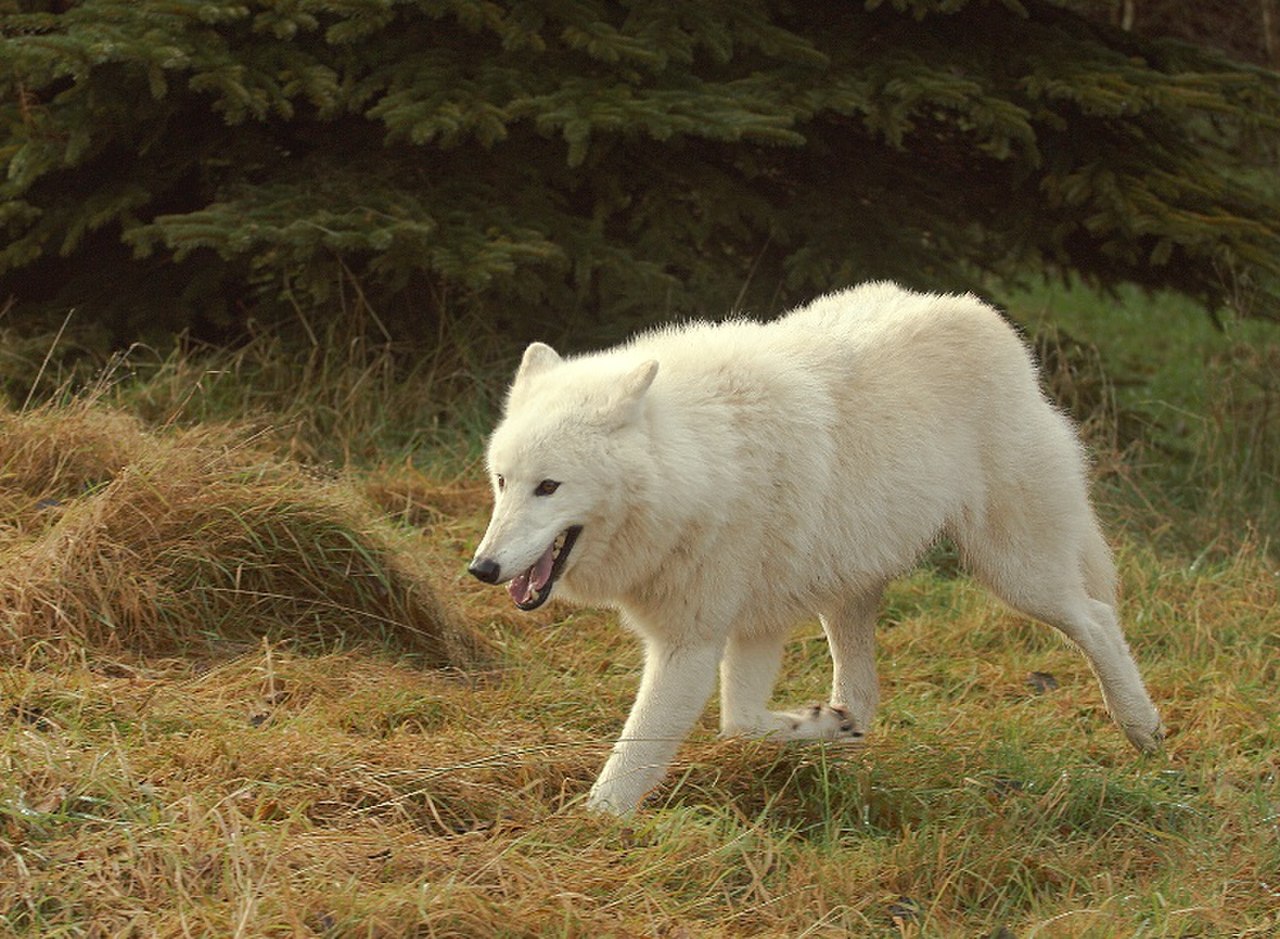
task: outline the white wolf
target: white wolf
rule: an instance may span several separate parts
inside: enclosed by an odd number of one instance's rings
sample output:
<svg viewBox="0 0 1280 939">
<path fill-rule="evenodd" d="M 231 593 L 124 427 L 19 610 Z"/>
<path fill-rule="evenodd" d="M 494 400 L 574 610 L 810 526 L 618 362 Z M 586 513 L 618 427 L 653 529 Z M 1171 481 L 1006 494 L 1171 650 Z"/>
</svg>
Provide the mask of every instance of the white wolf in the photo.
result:
<svg viewBox="0 0 1280 939">
<path fill-rule="evenodd" d="M 1030 355 L 997 312 L 970 296 L 923 295 L 886 283 L 874 283 L 826 296 L 773 322 L 695 323 L 648 332 L 614 349 L 567 359 L 536 342 L 524 354 L 488 449 L 495 501 L 492 518 L 469 570 L 483 582 L 504 583 L 520 609 L 537 608 L 554 592 L 579 602 L 615 607 L 646 645 L 643 675 L 631 714 L 588 799 L 592 808 L 625 814 L 657 785 L 720 678 L 722 732 L 783 739 L 853 739 L 868 733 L 879 698 L 872 635 L 881 590 L 942 533 L 955 540 L 972 572 L 1010 605 L 1057 628 L 1084 652 L 1100 683 L 1107 708 L 1133 744 L 1143 752 L 1158 748 L 1163 728 L 1116 621 L 1113 562 L 1087 498 L 1085 459 L 1071 425 L 1042 396 Z M 812 614 L 820 617 L 835 665 L 830 703 L 781 713 L 766 708 L 790 628 Z"/>
</svg>

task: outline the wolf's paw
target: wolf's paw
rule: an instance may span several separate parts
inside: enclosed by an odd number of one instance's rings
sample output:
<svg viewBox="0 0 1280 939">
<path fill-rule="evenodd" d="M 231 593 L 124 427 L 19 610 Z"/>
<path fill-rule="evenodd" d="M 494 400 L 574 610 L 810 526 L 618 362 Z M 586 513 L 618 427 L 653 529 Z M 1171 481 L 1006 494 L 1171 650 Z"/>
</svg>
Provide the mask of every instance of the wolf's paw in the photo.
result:
<svg viewBox="0 0 1280 939">
<path fill-rule="evenodd" d="M 844 707 L 826 704 L 814 704 L 805 708 L 778 713 L 784 724 L 778 735 L 779 739 L 788 740 L 852 740 L 862 738 L 864 733 L 857 729 L 852 714 Z"/>
</svg>

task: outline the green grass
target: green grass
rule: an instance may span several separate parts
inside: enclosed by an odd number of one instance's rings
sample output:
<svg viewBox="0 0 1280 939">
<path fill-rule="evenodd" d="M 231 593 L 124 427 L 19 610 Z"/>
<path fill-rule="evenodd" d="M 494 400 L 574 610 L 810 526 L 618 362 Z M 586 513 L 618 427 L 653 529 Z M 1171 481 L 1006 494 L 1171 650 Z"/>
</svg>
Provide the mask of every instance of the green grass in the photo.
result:
<svg viewBox="0 0 1280 939">
<path fill-rule="evenodd" d="M 480 431 L 503 383 L 490 353 L 439 351 L 435 372 L 386 348 L 316 347 L 284 363 L 272 341 L 241 351 L 151 357 L 96 389 L 114 409 L 67 404 L 19 417 L 29 443 L 0 440 L 0 581 L 14 611 L 56 611 L 0 642 L 0 935 L 23 937 L 180 936 L 1007 937 L 1271 937 L 1280 929 L 1280 570 L 1261 527 L 1252 535 L 1215 508 L 1247 502 L 1257 481 L 1209 464 L 1208 430 L 1230 424 L 1215 333 L 1150 340 L 1158 324 L 1208 325 L 1130 296 L 1126 323 L 1098 316 L 1076 294 L 1052 298 L 1069 332 L 1096 341 L 1109 368 L 1152 345 L 1140 385 L 1112 384 L 1117 404 L 1156 424 L 1189 413 L 1181 455 L 1154 439 L 1097 456 L 1118 541 L 1126 631 L 1171 734 L 1160 756 L 1137 757 L 1107 717 L 1085 661 L 1044 627 L 1016 616 L 948 565 L 945 552 L 888 591 L 878 639 L 883 702 L 874 737 L 861 748 L 718 740 L 713 702 L 644 812 L 622 821 L 587 815 L 580 806 L 627 712 L 637 683 L 640 649 L 609 613 L 554 605 L 527 616 L 465 574 L 464 565 L 485 523 L 489 498 L 474 463 Z M 392 580 L 404 577 L 473 633 L 485 656 L 434 670 L 402 630 L 352 627 Z M 246 558 L 286 592 L 333 591 L 349 567 L 369 582 L 327 616 L 310 601 L 238 607 L 208 600 L 207 583 L 242 585 Z M 824 697 L 831 669 L 819 626 L 798 628 L 777 693 L 783 705 Z M 32 547 L 60 534 L 81 556 L 94 539 L 135 563 L 76 593 L 74 567 L 39 566 Z M 155 616 L 113 632 L 93 612 L 121 602 L 108 587 L 140 581 L 171 590 L 175 573 L 193 580 Z M 340 519 L 297 525 L 296 503 L 314 483 Z M 198 491 L 238 494 L 228 510 L 212 512 Z M 1182 491 L 1211 479 L 1218 488 L 1198 502 Z M 137 451 L 165 470 L 139 477 Z M 39 506 L 52 492 L 62 504 L 54 514 Z M 89 516 L 131 527 L 88 526 Z"/>
<path fill-rule="evenodd" d="M 1089 387 L 1081 419 L 1099 456 L 1099 496 L 1112 510 L 1112 517 L 1140 536 L 1186 554 L 1225 556 L 1246 540 L 1274 548 L 1280 530 L 1280 330 L 1271 322 L 1238 319 L 1225 312 L 1216 322 L 1188 299 L 1168 294 L 1147 295 L 1135 289 L 1120 290 L 1115 297 L 1101 297 L 1084 289 L 1049 286 L 1007 298 L 1014 315 L 1034 332 L 1060 330 L 1084 343 L 1092 354 L 1083 357 L 1088 379 L 1102 388 Z"/>
<path fill-rule="evenodd" d="M 1277 341 L 1275 325 L 1257 320 L 1241 320 L 1225 315 L 1218 327 L 1202 307 L 1182 296 L 1171 294 L 1145 294 L 1136 288 L 1120 288 L 1114 297 L 1102 297 L 1085 289 L 1055 284 L 1009 298 L 1009 304 L 1032 330 L 1054 326 L 1101 348 L 1109 372 L 1117 381 L 1115 392 L 1122 405 L 1151 412 L 1152 417 L 1166 423 L 1194 420 L 1209 402 L 1211 393 L 1209 364 L 1213 357 L 1229 351 L 1236 342 L 1264 343 Z"/>
</svg>

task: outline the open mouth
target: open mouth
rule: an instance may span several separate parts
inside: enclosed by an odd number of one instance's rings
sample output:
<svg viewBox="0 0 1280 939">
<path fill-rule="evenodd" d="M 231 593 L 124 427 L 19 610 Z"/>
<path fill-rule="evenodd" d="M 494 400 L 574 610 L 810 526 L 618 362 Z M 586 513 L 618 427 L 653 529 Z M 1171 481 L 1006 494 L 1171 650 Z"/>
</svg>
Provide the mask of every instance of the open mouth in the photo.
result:
<svg viewBox="0 0 1280 939">
<path fill-rule="evenodd" d="M 524 611 L 531 611 L 541 606 L 551 596 L 552 588 L 562 569 L 578 536 L 582 530 L 582 526 L 572 526 L 559 534 L 534 565 L 514 577 L 509 584 L 507 589 L 517 607 Z"/>
</svg>

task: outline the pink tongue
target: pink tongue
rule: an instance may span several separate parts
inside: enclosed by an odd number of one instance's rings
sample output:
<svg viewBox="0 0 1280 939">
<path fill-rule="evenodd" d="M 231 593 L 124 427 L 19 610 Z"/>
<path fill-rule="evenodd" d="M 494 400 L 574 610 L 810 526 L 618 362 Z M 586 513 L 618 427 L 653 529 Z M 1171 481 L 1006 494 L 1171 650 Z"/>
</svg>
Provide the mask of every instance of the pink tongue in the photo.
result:
<svg viewBox="0 0 1280 939">
<path fill-rule="evenodd" d="M 547 583 L 550 577 L 554 559 L 554 545 L 548 547 L 544 553 L 532 567 L 516 576 L 507 587 L 510 595 L 517 604 L 527 603 L 533 598 L 534 594 L 542 589 Z"/>
</svg>

